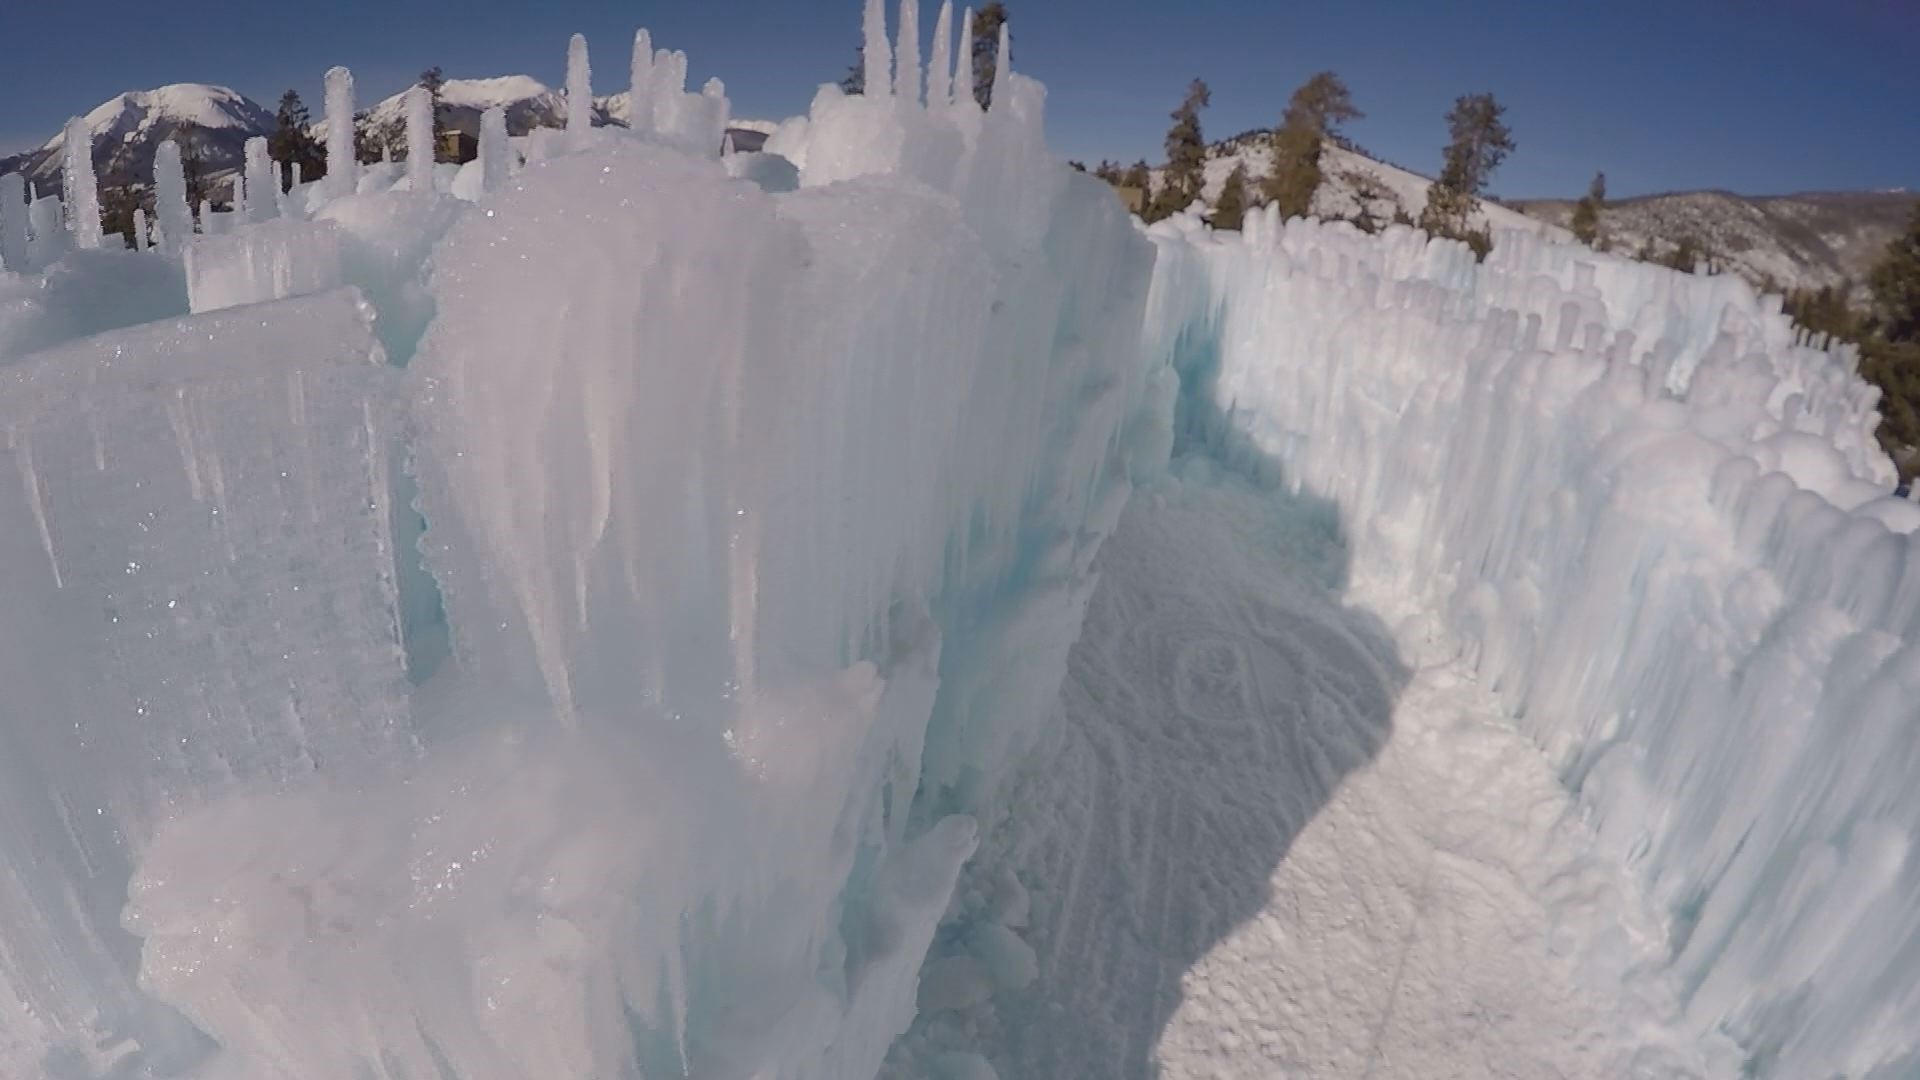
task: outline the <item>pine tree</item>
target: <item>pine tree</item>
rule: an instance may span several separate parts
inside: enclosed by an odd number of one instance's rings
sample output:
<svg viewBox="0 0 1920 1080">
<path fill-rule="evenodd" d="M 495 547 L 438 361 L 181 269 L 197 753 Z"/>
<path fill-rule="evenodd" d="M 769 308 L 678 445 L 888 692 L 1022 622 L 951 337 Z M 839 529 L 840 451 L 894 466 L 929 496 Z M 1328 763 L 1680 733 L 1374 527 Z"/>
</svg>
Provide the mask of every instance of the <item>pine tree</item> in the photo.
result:
<svg viewBox="0 0 1920 1080">
<path fill-rule="evenodd" d="M 269 148 L 272 158 L 280 164 L 282 191 L 290 190 L 293 182 L 293 165 L 299 164 L 303 181 L 311 181 L 325 174 L 325 158 L 320 145 L 311 132 L 310 115 L 296 91 L 289 89 L 280 100 L 276 116 L 276 129 L 270 137 Z"/>
<path fill-rule="evenodd" d="M 1273 167 L 1265 182 L 1266 195 L 1286 219 L 1310 214 L 1314 197 L 1324 179 L 1321 164 L 1325 141 L 1338 133 L 1340 124 L 1365 116 L 1352 103 L 1349 90 L 1335 73 L 1326 70 L 1316 74 L 1294 92 L 1272 141 Z"/>
<path fill-rule="evenodd" d="M 994 80 L 997 72 L 1000 29 L 1008 20 L 1008 12 L 1002 0 L 991 0 L 975 12 L 972 25 L 973 49 L 971 60 L 975 99 L 982 109 L 990 108 Z"/>
<path fill-rule="evenodd" d="M 1917 203 L 1904 233 L 1894 239 L 1869 274 L 1868 285 L 1873 297 L 1875 318 L 1880 334 L 1890 341 L 1920 343 L 1920 203 Z"/>
<path fill-rule="evenodd" d="M 138 187 L 123 173 L 117 172 L 100 184 L 99 193 L 103 235 L 121 237 L 127 249 L 136 247 L 135 232 L 135 210 L 146 209 L 151 217 L 151 205 L 146 193 Z"/>
<path fill-rule="evenodd" d="M 1606 196 L 1604 173 L 1596 173 L 1587 195 L 1579 201 L 1572 216 L 1571 229 L 1577 241 L 1598 248 L 1600 239 L 1600 212 L 1604 205 Z"/>
<path fill-rule="evenodd" d="M 1148 191 L 1151 185 L 1151 173 L 1146 161 L 1142 160 L 1135 163 L 1127 169 L 1122 179 L 1122 186 L 1134 188 L 1144 193 Z"/>
<path fill-rule="evenodd" d="M 1472 230 L 1470 223 L 1479 210 L 1479 196 L 1497 168 L 1516 147 L 1510 131 L 1503 121 L 1504 107 L 1489 93 L 1461 96 L 1447 116 L 1450 138 L 1439 179 L 1429 187 L 1427 203 L 1420 218 L 1420 226 L 1432 234 L 1464 240 L 1483 258 L 1492 243 L 1487 229 Z"/>
<path fill-rule="evenodd" d="M 172 137 L 181 150 L 182 172 L 188 205 L 197 213 L 198 207 L 204 202 L 211 202 L 213 193 L 208 175 L 209 171 L 205 152 L 197 129 L 182 128 L 176 131 Z"/>
<path fill-rule="evenodd" d="M 1239 164 L 1226 179 L 1215 205 L 1211 223 L 1215 230 L 1238 231 L 1242 228 L 1247 205 L 1247 195 L 1248 175 L 1244 164 Z"/>
<path fill-rule="evenodd" d="M 858 55 L 838 84 L 842 93 L 851 96 L 864 95 L 865 70 L 864 57 Z"/>
<path fill-rule="evenodd" d="M 1203 184 L 1206 149 L 1198 112 L 1210 103 L 1210 93 L 1203 80 L 1194 79 L 1181 106 L 1170 115 L 1174 122 L 1166 137 L 1165 148 L 1168 161 L 1160 189 L 1150 202 L 1146 216 L 1149 221 L 1162 220 L 1187 208 L 1198 198 Z"/>
</svg>

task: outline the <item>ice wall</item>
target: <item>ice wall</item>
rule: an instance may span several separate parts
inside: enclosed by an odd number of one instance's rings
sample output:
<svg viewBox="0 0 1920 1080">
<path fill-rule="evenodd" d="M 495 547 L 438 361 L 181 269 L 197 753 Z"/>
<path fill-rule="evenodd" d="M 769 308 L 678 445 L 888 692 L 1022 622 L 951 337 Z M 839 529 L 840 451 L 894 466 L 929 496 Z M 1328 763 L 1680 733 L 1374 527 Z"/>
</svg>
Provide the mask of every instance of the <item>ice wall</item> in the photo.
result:
<svg viewBox="0 0 1920 1080">
<path fill-rule="evenodd" d="M 864 1076 L 912 1017 L 917 973 L 1002 777 L 1049 711 L 1091 584 L 1089 565 L 1132 486 L 1164 458 L 1170 398 L 1138 341 L 1154 253 L 1104 188 L 1046 155 L 1038 84 L 1010 74 L 990 115 L 967 98 L 825 94 L 784 136 L 801 167 L 769 154 L 745 169 L 718 160 L 728 104 L 718 83 L 685 93 L 686 58 L 640 37 L 632 71 L 651 122 L 531 145 L 517 173 L 498 145 L 471 179 L 380 164 L 342 172 L 129 260 L 169 268 L 185 285 L 167 322 L 55 347 L 51 330 L 21 350 L 2 411 L 17 490 L 0 486 L 5 584 L 26 602 L 0 619 L 0 652 L 21 718 L 0 726 L 8 783 L 0 823 L 11 870 L 0 886 L 0 996 L 0 1073 L 24 1076 L 369 1077 Z M 49 250 L 31 283 L 106 264 Z M 901 45 L 901 87 L 929 85 L 913 58 L 956 54 Z M 329 112 L 351 113 L 350 77 L 329 74 Z"/>
<path fill-rule="evenodd" d="M 1920 1010 L 1920 860 L 1911 856 L 1920 810 L 1912 780 L 1920 760 L 1920 506 L 1889 497 L 1894 472 L 1873 441 L 1875 392 L 1854 375 L 1852 355 L 1810 348 L 1767 299 L 1733 277 L 1691 276 L 1510 234 L 1480 266 L 1463 247 L 1398 228 L 1367 238 L 1349 227 L 1255 216 L 1243 238 L 1211 237 L 1178 223 L 1154 231 L 1161 250 L 1149 336 L 1231 416 L 1231 430 L 1189 431 L 1249 467 L 1269 468 L 1340 505 L 1353 538 L 1358 587 L 1408 613 L 1402 645 L 1412 655 L 1459 650 L 1551 754 L 1609 848 L 1636 871 L 1671 920 L 1672 965 L 1695 1023 L 1735 1035 L 1761 1077 L 1904 1075 L 1914 1067 Z"/>
</svg>

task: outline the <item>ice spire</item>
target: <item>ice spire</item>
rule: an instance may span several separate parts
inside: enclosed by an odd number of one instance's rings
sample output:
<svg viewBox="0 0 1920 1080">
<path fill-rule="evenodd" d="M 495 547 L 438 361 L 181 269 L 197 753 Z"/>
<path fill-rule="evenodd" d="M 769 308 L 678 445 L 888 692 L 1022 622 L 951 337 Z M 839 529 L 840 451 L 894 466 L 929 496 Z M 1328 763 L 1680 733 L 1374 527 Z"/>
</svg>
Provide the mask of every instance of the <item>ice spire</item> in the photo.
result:
<svg viewBox="0 0 1920 1080">
<path fill-rule="evenodd" d="M 1006 101 L 1005 95 L 1011 71 L 1010 56 L 1010 32 L 1008 24 L 1003 21 L 999 28 L 990 101 L 996 104 Z"/>
<path fill-rule="evenodd" d="M 630 70 L 629 105 L 629 127 L 632 131 L 645 133 L 654 131 L 652 87 L 654 58 L 650 32 L 644 28 L 636 31 Z"/>
<path fill-rule="evenodd" d="M 172 139 L 162 141 L 156 149 L 154 165 L 156 218 L 159 228 L 159 243 L 165 250 L 181 251 L 193 234 L 191 211 L 187 198 L 180 145 Z"/>
<path fill-rule="evenodd" d="M 576 33 L 570 39 L 567 62 L 566 87 L 567 106 L 566 129 L 570 138 L 576 145 L 585 138 L 591 127 L 592 115 L 591 77 L 587 42 L 584 35 Z"/>
<path fill-rule="evenodd" d="M 890 50 L 886 39 L 883 0 L 867 0 L 863 23 L 863 68 L 864 94 L 869 97 L 888 97 L 892 94 Z"/>
<path fill-rule="evenodd" d="M 135 249 L 143 252 L 149 249 L 148 219 L 144 208 L 136 207 L 133 216 L 133 237 Z"/>
<path fill-rule="evenodd" d="M 721 149 L 721 157 L 732 157 L 736 152 L 734 141 L 730 131 L 723 133 Z"/>
<path fill-rule="evenodd" d="M 481 117 L 479 139 L 479 155 L 481 163 L 481 185 L 484 192 L 498 191 L 505 185 L 509 172 L 509 144 L 504 107 L 496 105 L 485 110 Z"/>
<path fill-rule="evenodd" d="M 69 226 L 77 246 L 84 249 L 97 248 L 102 244 L 103 234 L 98 190 L 92 160 L 92 134 L 86 121 L 77 117 L 70 120 L 65 129 L 65 158 L 63 176 L 63 199 L 69 216 Z"/>
<path fill-rule="evenodd" d="M 271 159 L 267 137 L 257 136 L 246 140 L 244 156 L 247 203 L 247 222 L 263 222 L 276 218 L 278 211 L 274 163 Z"/>
<path fill-rule="evenodd" d="M 326 152 L 328 169 L 325 181 L 329 195 L 336 198 L 353 194 L 357 187 L 357 162 L 354 143 L 354 89 L 352 73 L 346 68 L 335 66 L 325 74 L 325 111 L 328 127 Z"/>
<path fill-rule="evenodd" d="M 952 90 L 951 50 L 952 16 L 951 0 L 942 0 L 936 19 L 928 75 L 927 102 L 929 106 L 944 106 L 950 102 Z"/>
<path fill-rule="evenodd" d="M 18 173 L 0 174 L 0 267 L 18 272 L 25 270 L 28 254 L 27 209 L 25 199 L 26 192 L 24 178 Z"/>
<path fill-rule="evenodd" d="M 962 17 L 960 49 L 953 62 L 952 90 L 951 100 L 955 102 L 974 100 L 972 74 L 972 57 L 974 50 L 974 12 L 970 6 L 965 9 Z"/>
<path fill-rule="evenodd" d="M 433 116 L 433 103 L 430 91 L 424 86 L 417 85 L 408 91 L 406 97 L 407 181 L 409 190 L 429 193 L 433 191 L 434 148 Z"/>
<path fill-rule="evenodd" d="M 896 94 L 916 105 L 922 100 L 923 84 L 923 73 L 920 61 L 920 38 L 918 16 L 919 0 L 899 0 L 896 53 Z"/>
</svg>

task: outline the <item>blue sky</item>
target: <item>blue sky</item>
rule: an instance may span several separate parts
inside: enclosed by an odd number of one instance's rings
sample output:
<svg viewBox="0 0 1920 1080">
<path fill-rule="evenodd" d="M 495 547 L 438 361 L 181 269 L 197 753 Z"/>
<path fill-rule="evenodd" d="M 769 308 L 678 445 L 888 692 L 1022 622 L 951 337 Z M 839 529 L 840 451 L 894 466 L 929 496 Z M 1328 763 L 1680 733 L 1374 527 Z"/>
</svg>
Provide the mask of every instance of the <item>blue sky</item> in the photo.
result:
<svg viewBox="0 0 1920 1080">
<path fill-rule="evenodd" d="M 1202 118 L 1211 137 L 1274 123 L 1293 87 L 1321 68 L 1341 73 L 1367 117 L 1348 132 L 1375 155 L 1431 173 L 1445 135 L 1442 116 L 1456 94 L 1492 90 L 1506 105 L 1519 148 L 1492 183 L 1507 196 L 1577 193 L 1600 168 L 1616 195 L 1707 186 L 1757 193 L 1920 185 L 1920 0 L 1675 0 L 1594 4 L 1508 0 L 1011 0 L 1015 67 L 1048 83 L 1050 142 L 1066 158 L 1157 159 L 1169 112 L 1194 76 L 1210 82 L 1214 105 Z M 291 85 L 318 110 L 320 72 L 335 62 L 354 67 L 364 102 L 398 90 L 431 63 L 458 77 L 522 72 L 560 85 L 568 34 L 584 30 L 595 47 L 601 92 L 620 89 L 633 28 L 646 24 L 659 44 L 689 51 L 695 82 L 717 74 L 727 82 L 738 116 L 777 117 L 803 111 L 817 82 L 837 79 L 856 55 L 859 0 L 545 0 L 539 4 L 498 0 L 331 0 L 321 5 L 210 5 L 180 14 L 146 0 L 90 0 L 82 46 L 61 45 L 73 7 L 0 0 L 0 148 L 18 149 L 49 137 L 63 121 L 122 90 L 184 80 L 226 84 L 270 106 Z"/>
</svg>

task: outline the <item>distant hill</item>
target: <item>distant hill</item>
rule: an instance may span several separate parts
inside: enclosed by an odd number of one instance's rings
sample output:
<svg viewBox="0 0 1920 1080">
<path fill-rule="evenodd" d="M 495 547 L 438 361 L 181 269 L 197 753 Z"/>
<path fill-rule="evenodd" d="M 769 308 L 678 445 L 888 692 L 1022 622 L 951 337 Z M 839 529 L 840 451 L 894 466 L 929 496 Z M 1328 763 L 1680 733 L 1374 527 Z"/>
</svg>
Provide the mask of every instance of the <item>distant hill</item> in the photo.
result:
<svg viewBox="0 0 1920 1080">
<path fill-rule="evenodd" d="M 101 104 L 83 116 L 92 135 L 95 174 L 105 182 L 121 176 L 143 183 L 151 177 L 154 152 L 159 144 L 181 131 L 195 132 L 210 174 L 216 175 L 240 169 L 247 139 L 273 132 L 274 114 L 229 88 L 204 84 L 174 84 L 151 90 L 124 92 Z M 0 159 L 0 174 L 19 172 L 47 193 L 58 193 L 63 171 L 66 141 L 64 128 L 37 149 Z"/>
<path fill-rule="evenodd" d="M 1693 191 L 1609 201 L 1601 212 L 1601 231 L 1616 250 L 1635 255 L 1650 241 L 1662 252 L 1689 235 L 1715 261 L 1752 280 L 1788 288 L 1815 288 L 1851 282 L 1857 287 L 1891 241 L 1905 225 L 1920 195 L 1905 191 L 1869 192 L 1819 192 L 1777 196 L 1745 196 L 1723 191 Z M 1563 226 L 1570 222 L 1574 200 L 1550 199 L 1515 202 L 1514 207 L 1535 218 Z"/>
<path fill-rule="evenodd" d="M 1905 224 L 1919 195 L 1908 191 L 1807 193 L 1779 196 L 1744 196 L 1720 190 L 1663 194 L 1610 201 L 1601 214 L 1602 231 L 1614 250 L 1632 257 L 1651 244 L 1656 255 L 1669 253 L 1687 236 L 1715 265 L 1776 289 L 1815 288 L 1860 282 Z M 1324 218 L 1354 218 L 1363 212 L 1384 225 L 1400 213 L 1417 220 L 1433 180 L 1411 170 L 1374 159 L 1350 147 L 1329 145 L 1322 163 L 1327 179 L 1314 199 L 1314 214 Z M 1480 223 L 1569 239 L 1574 199 L 1483 200 Z M 1202 200 L 1212 203 L 1235 166 L 1244 165 L 1255 182 L 1270 171 L 1269 131 L 1253 131 L 1209 146 Z M 1163 171 L 1152 170 L 1156 186 Z"/>
</svg>

